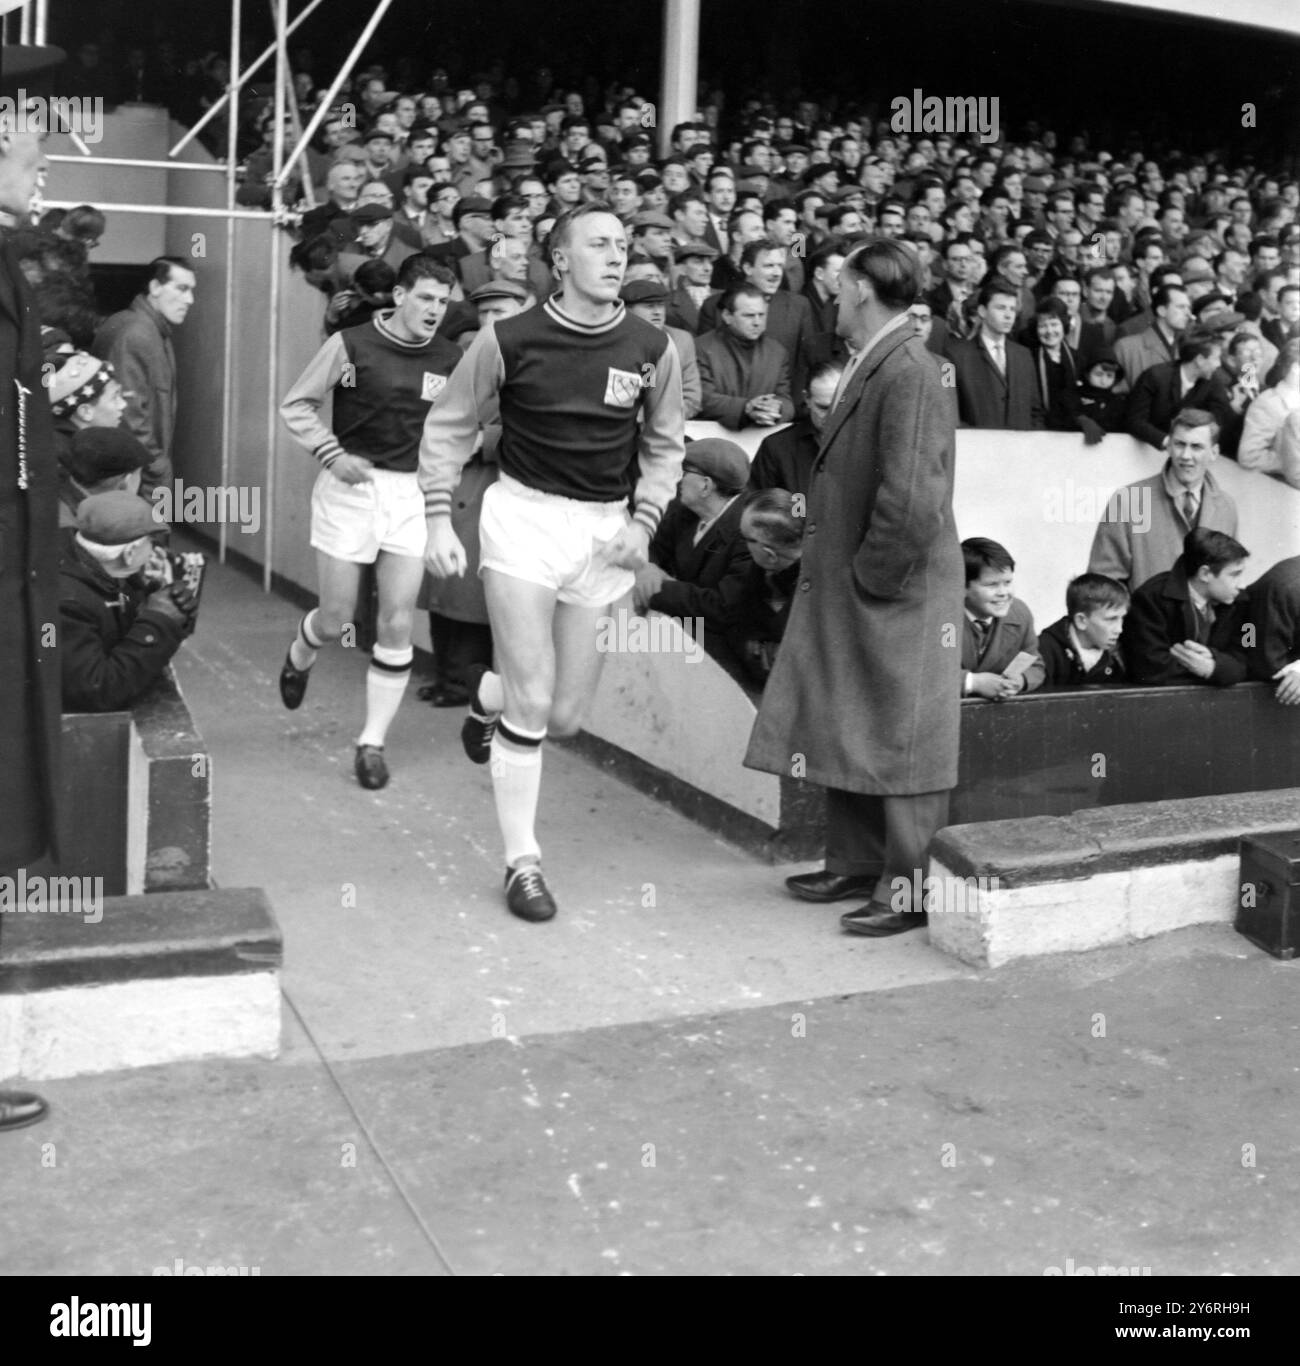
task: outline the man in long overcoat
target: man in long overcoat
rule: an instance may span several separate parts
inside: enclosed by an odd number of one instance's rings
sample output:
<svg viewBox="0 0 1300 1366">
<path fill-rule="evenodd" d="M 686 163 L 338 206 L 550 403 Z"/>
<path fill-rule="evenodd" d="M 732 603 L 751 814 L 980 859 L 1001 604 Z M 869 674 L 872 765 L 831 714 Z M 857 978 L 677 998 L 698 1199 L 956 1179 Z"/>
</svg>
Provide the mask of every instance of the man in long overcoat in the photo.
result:
<svg viewBox="0 0 1300 1366">
<path fill-rule="evenodd" d="M 787 632 L 765 691 L 745 762 L 751 768 L 807 778 L 827 787 L 828 816 L 826 870 L 787 880 L 789 888 L 804 899 L 829 902 L 872 891 L 870 902 L 840 921 L 850 931 L 880 937 L 920 926 L 928 844 L 947 817 L 948 793 L 957 781 L 963 564 L 952 508 L 956 413 L 951 391 L 943 387 L 937 360 L 913 334 L 907 310 L 919 292 L 919 272 L 912 253 L 892 239 L 873 239 L 845 259 L 837 325 L 855 351 L 823 430 L 809 497 L 802 566 Z"/>
<path fill-rule="evenodd" d="M 64 58 L 55 47 L 6 45 L 0 54 L 0 237 L 0 877 L 13 877 L 21 870 L 43 877 L 57 871 L 58 841 L 56 802 L 61 726 L 59 657 L 56 650 L 58 614 L 58 469 L 48 391 L 44 384 L 39 318 L 33 295 L 3 235 L 27 222 L 40 177 L 46 167 L 43 122 L 34 102 L 24 102 L 24 95 L 46 96 L 52 71 Z M 32 1093 L 0 1089 L 0 1132 L 38 1122 L 48 1111 L 44 1101 Z M 0 14 L 16 7 L 0 0 Z"/>
</svg>

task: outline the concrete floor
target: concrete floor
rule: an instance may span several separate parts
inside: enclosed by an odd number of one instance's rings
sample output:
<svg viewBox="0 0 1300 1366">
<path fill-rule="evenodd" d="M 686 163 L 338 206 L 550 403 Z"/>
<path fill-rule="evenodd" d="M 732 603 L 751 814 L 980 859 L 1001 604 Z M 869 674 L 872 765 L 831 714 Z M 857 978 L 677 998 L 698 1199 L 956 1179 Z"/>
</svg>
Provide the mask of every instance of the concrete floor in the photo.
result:
<svg viewBox="0 0 1300 1366">
<path fill-rule="evenodd" d="M 1275 963 L 1224 927 L 1190 929 L 1145 944 L 977 973 L 936 953 L 920 933 L 878 943 L 841 936 L 834 908 L 809 908 L 784 896 L 781 876 L 556 746 L 547 748 L 541 838 L 562 913 L 542 927 L 506 915 L 489 779 L 459 752 L 459 712 L 432 710 L 409 696 L 388 743 L 393 782 L 382 794 L 362 793 L 350 775 L 365 659 L 345 652 L 322 659 L 301 712 L 284 712 L 274 682 L 297 612 L 220 569 L 206 589 L 201 628 L 178 662 L 182 686 L 214 757 L 216 874 L 221 884 L 265 886 L 286 937 L 285 1049 L 279 1062 L 208 1062 L 41 1085 L 55 1109 L 48 1123 L 0 1138 L 0 1204 L 6 1214 L 0 1273 L 145 1273 L 162 1264 L 259 1267 L 261 1274 L 533 1273 L 1028 1274 L 1066 1263 L 1150 1266 L 1153 1274 L 1300 1273 L 1300 1173 L 1293 1159 L 1300 1057 L 1293 964 Z"/>
</svg>

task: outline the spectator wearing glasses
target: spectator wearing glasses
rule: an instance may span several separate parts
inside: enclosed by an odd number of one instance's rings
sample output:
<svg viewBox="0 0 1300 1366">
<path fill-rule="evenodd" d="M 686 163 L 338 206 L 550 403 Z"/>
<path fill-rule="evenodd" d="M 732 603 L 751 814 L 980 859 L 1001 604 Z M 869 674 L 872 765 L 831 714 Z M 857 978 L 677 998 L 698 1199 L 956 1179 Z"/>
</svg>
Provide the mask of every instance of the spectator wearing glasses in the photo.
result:
<svg viewBox="0 0 1300 1366">
<path fill-rule="evenodd" d="M 454 215 L 455 209 L 461 197 L 459 190 L 447 180 L 432 184 L 427 196 L 430 211 L 425 231 L 427 245 L 434 246 L 449 243 L 457 236 Z"/>
<path fill-rule="evenodd" d="M 638 572 L 633 593 L 637 610 L 654 610 L 692 622 L 703 619 L 705 650 L 727 664 L 733 663 L 727 637 L 738 626 L 753 586 L 754 564 L 740 526 L 743 503 L 740 496 L 748 478 L 749 462 L 743 450 L 730 440 L 711 438 L 687 444 L 677 496 L 669 505 L 650 546 L 650 563 Z"/>
</svg>

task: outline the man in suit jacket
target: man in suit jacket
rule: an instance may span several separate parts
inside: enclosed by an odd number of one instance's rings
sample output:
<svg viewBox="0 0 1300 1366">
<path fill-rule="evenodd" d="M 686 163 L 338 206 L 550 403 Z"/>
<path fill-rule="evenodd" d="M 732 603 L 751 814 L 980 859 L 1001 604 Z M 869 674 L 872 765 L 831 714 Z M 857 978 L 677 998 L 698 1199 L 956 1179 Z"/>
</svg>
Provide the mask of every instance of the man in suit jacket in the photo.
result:
<svg viewBox="0 0 1300 1366">
<path fill-rule="evenodd" d="M 1218 487 L 1209 470 L 1218 456 L 1217 427 L 1213 416 L 1205 410 L 1183 409 L 1175 419 L 1168 439 L 1169 457 L 1159 474 L 1115 490 L 1095 534 L 1088 569 L 1124 583 L 1131 591 L 1156 574 L 1169 570 L 1181 551 L 1187 533 L 1194 528 L 1214 529 L 1233 536 L 1238 528 L 1236 503 Z"/>
<path fill-rule="evenodd" d="M 960 620 L 962 560 L 952 510 L 955 413 L 936 361 L 914 334 L 908 311 L 920 288 L 921 266 L 908 246 L 891 239 L 875 239 L 849 253 L 841 275 L 841 326 L 856 356 L 826 421 L 810 495 L 799 582 L 782 646 L 766 686 L 745 761 L 748 767 L 789 776 L 792 755 L 802 755 L 804 777 L 827 788 L 826 869 L 786 880 L 790 891 L 805 900 L 825 903 L 871 893 L 868 903 L 840 920 L 848 931 L 877 938 L 924 925 L 924 899 L 919 892 L 933 835 L 946 821 L 949 790 L 956 784 L 959 722 L 959 652 L 946 642 L 945 627 Z"/>
<path fill-rule="evenodd" d="M 949 336 L 956 340 L 966 340 L 978 327 L 971 308 L 973 301 L 970 279 L 975 263 L 971 245 L 972 235 L 968 233 L 957 233 L 945 244 L 943 254 L 944 279 L 925 296 L 934 316 L 945 323 Z"/>
<path fill-rule="evenodd" d="M 1133 681 L 1144 686 L 1199 682 L 1225 687 L 1245 680 L 1247 673 L 1246 630 L 1249 607 L 1241 585 L 1248 551 L 1230 535 L 1199 526 L 1186 535 L 1183 552 L 1171 570 L 1153 576 L 1134 592 L 1122 634 L 1122 646 Z"/>
<path fill-rule="evenodd" d="M 654 610 L 683 619 L 689 631 L 702 620 L 704 648 L 713 656 L 733 663 L 725 636 L 739 623 L 761 576 L 739 527 L 744 500 L 740 496 L 749 472 L 749 462 L 743 450 L 734 443 L 717 437 L 688 443 L 678 496 L 669 504 L 649 548 L 650 563 L 638 572 L 633 600 L 638 608 Z"/>
<path fill-rule="evenodd" d="M 790 421 L 795 414 L 791 393 L 789 357 L 785 347 L 764 333 L 769 310 L 766 298 L 750 285 L 739 285 L 723 294 L 722 326 L 697 338 L 697 356 L 702 390 L 701 419 L 717 421 L 737 431 L 746 425 L 771 426 Z"/>
<path fill-rule="evenodd" d="M 848 359 L 847 347 L 837 331 L 839 282 L 845 251 L 842 243 L 833 240 L 819 246 L 807 257 L 806 278 L 802 293 L 808 302 L 813 321 L 813 338 L 809 348 L 808 367 L 810 371 L 819 365 L 832 362 L 842 366 Z"/>
<path fill-rule="evenodd" d="M 1171 424 L 1179 409 L 1186 407 L 1210 411 L 1221 431 L 1234 417 L 1227 388 L 1215 373 L 1220 363 L 1222 348 L 1217 338 L 1201 336 L 1180 342 L 1177 361 L 1152 366 L 1140 375 L 1129 396 L 1126 415 L 1127 430 L 1136 438 L 1162 450 Z"/>
<path fill-rule="evenodd" d="M 1152 302 L 1154 320 L 1151 326 L 1133 335 L 1119 337 L 1113 346 L 1127 387 L 1132 389 L 1143 372 L 1152 366 L 1177 359 L 1177 344 L 1191 317 L 1191 300 L 1185 289 L 1177 285 L 1161 285 L 1155 292 Z"/>
<path fill-rule="evenodd" d="M 1037 430 L 1045 428 L 1045 413 L 1030 351 L 1010 339 L 1017 318 L 1018 292 L 1009 283 L 995 276 L 981 287 L 977 312 L 980 324 L 978 332 L 971 340 L 950 342 L 948 354 L 955 368 L 959 414 L 963 426 L 1009 430 Z"/>
<path fill-rule="evenodd" d="M 808 301 L 802 295 L 781 289 L 787 250 L 771 239 L 760 239 L 746 244 L 741 253 L 741 269 L 746 283 L 760 293 L 767 303 L 766 335 L 785 348 L 789 358 L 792 387 L 799 393 L 806 385 L 806 373 L 815 342 L 815 327 Z M 700 313 L 699 335 L 718 326 L 722 294 L 705 301 Z"/>
</svg>

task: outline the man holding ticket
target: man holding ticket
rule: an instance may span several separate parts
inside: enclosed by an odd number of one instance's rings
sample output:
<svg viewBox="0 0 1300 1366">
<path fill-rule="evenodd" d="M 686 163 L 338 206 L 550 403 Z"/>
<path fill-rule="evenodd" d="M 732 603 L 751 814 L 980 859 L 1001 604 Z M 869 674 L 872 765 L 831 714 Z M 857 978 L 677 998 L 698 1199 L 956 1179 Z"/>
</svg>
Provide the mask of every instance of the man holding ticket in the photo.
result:
<svg viewBox="0 0 1300 1366">
<path fill-rule="evenodd" d="M 1011 593 L 1015 564 L 1006 548 L 987 538 L 972 538 L 962 542 L 966 582 L 961 663 L 963 696 L 980 697 L 999 702 L 1039 689 L 1045 680 L 1045 667 L 1037 649 L 1037 638 L 1030 609 Z"/>
</svg>

